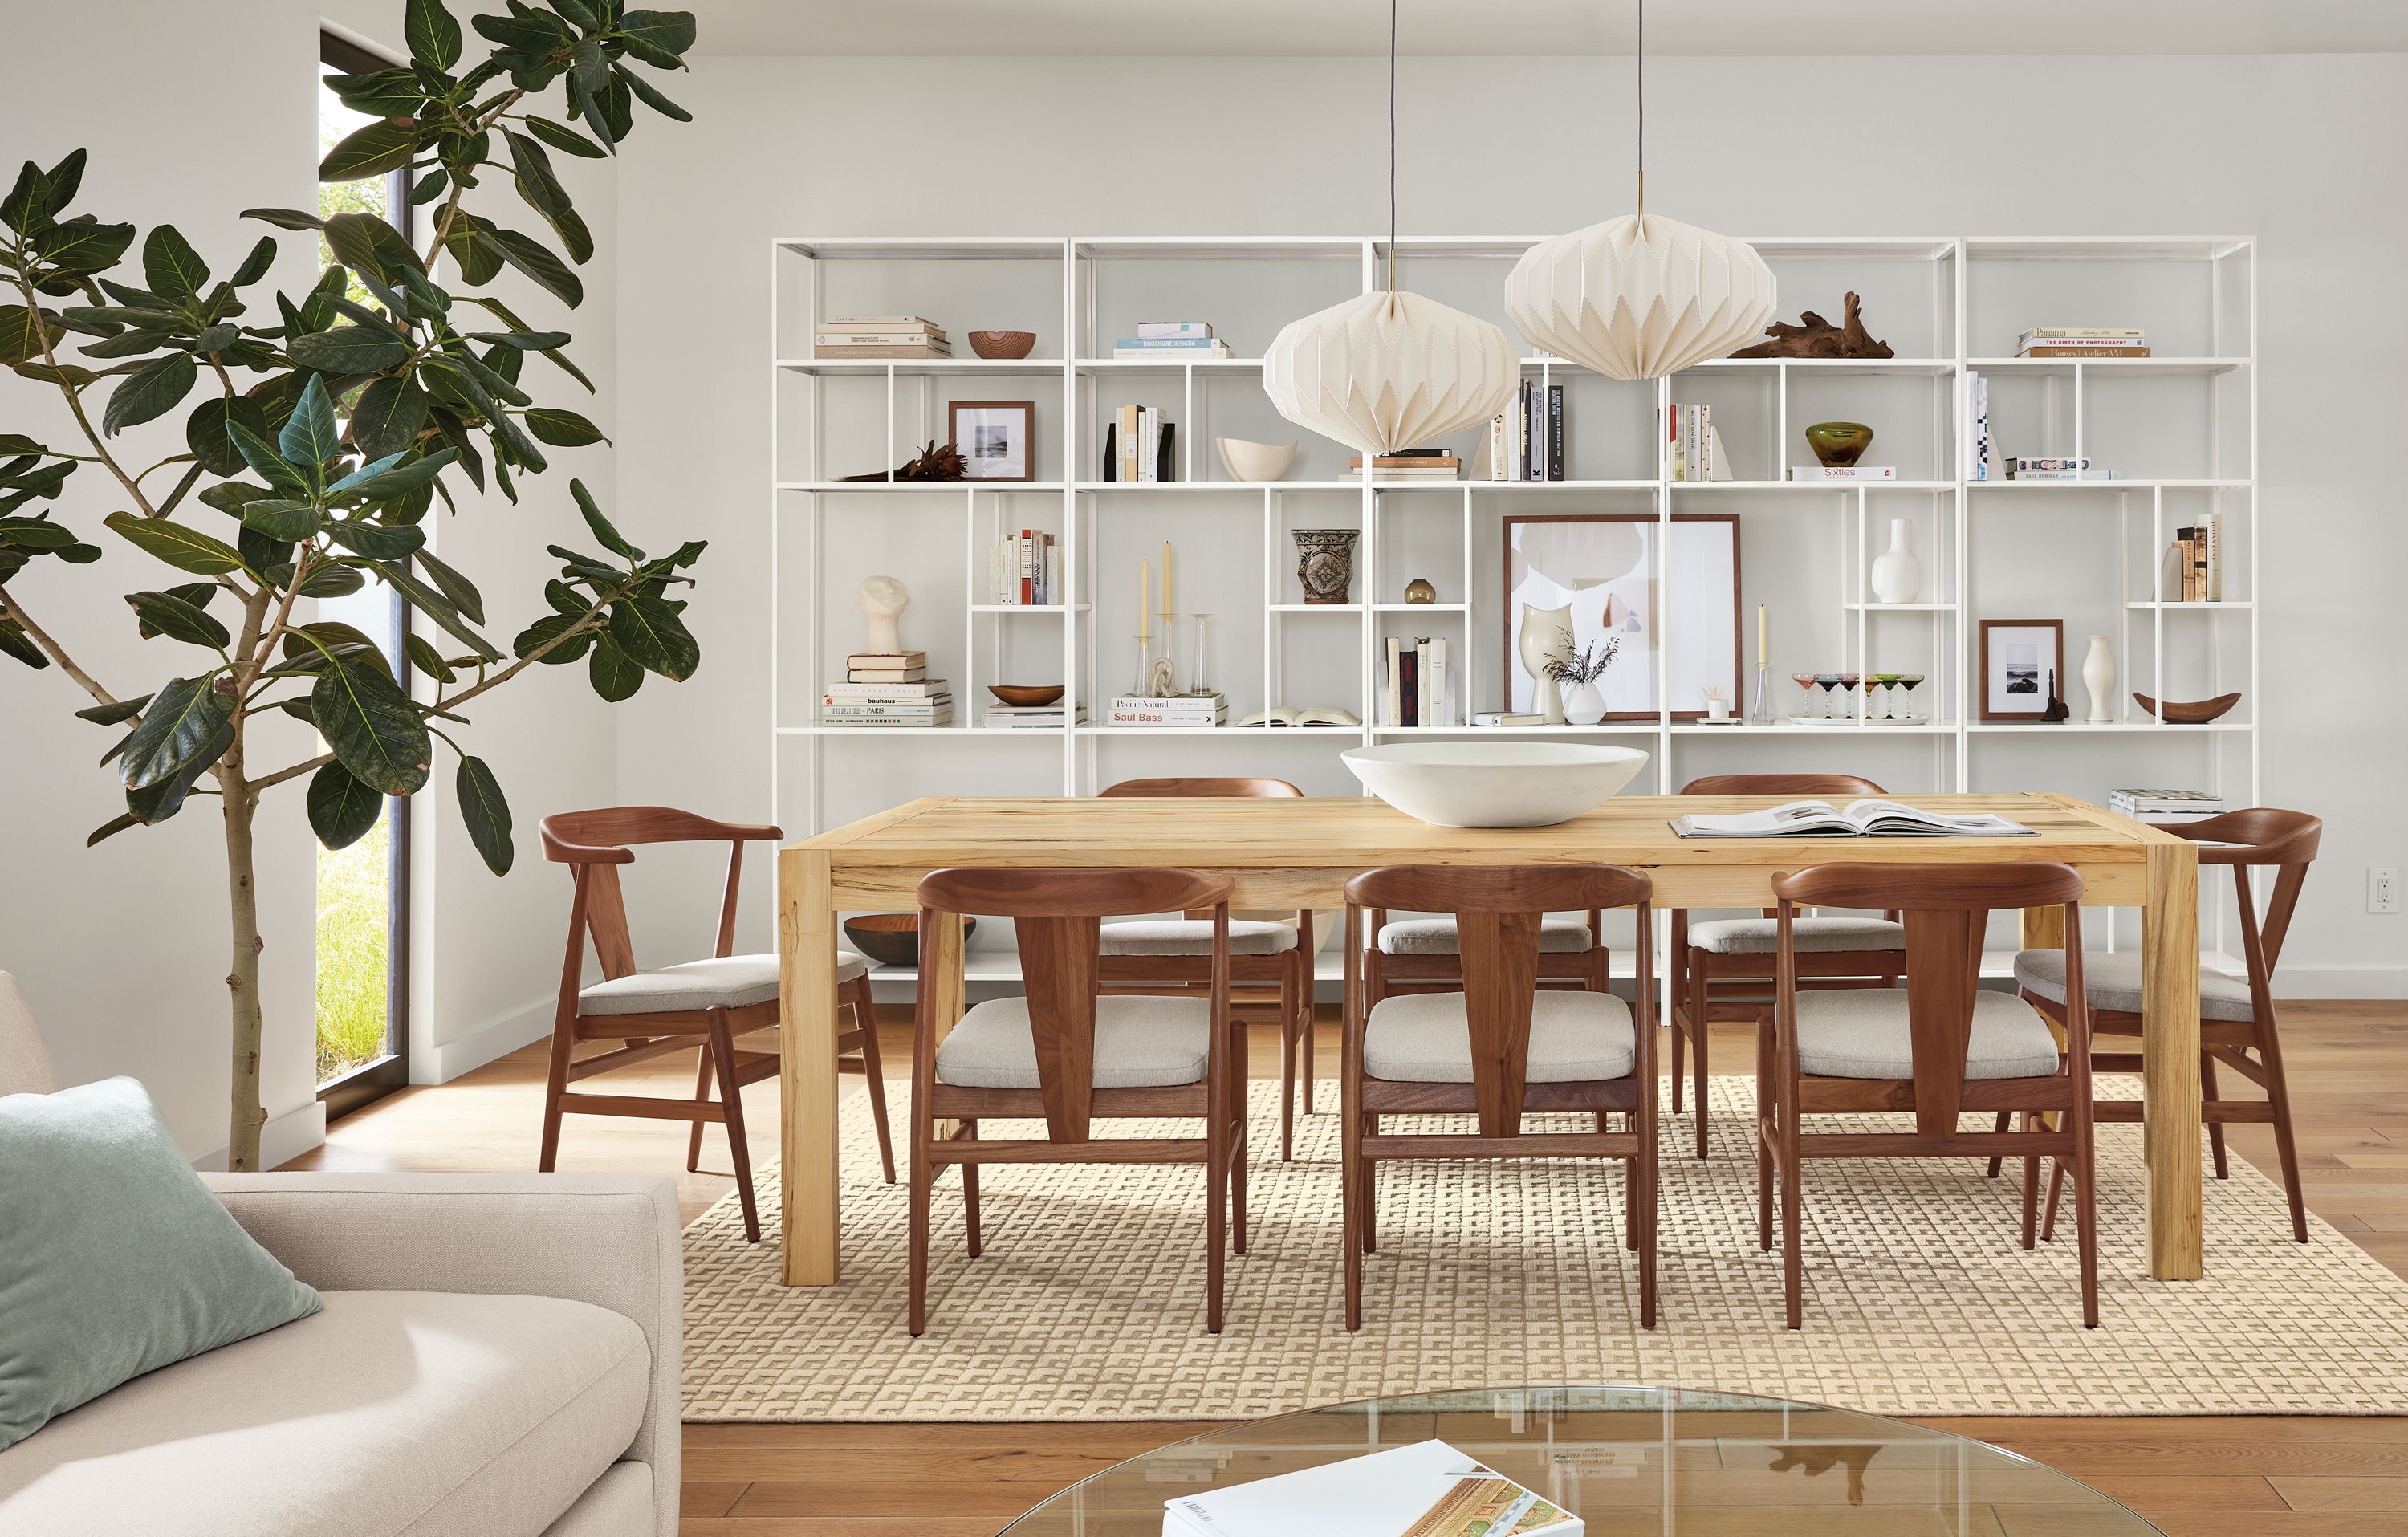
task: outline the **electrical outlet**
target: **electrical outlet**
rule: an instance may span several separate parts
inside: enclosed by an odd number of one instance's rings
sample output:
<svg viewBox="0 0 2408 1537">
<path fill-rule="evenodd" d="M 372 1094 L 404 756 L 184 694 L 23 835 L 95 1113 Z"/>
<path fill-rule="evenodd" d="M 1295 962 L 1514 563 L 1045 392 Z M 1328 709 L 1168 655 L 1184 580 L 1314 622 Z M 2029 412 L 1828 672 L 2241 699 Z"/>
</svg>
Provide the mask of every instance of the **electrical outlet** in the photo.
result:
<svg viewBox="0 0 2408 1537">
<path fill-rule="evenodd" d="M 2369 867 L 2367 873 L 2367 911 L 2372 913 L 2395 913 L 2401 911 L 2401 874 L 2398 867 Z"/>
</svg>

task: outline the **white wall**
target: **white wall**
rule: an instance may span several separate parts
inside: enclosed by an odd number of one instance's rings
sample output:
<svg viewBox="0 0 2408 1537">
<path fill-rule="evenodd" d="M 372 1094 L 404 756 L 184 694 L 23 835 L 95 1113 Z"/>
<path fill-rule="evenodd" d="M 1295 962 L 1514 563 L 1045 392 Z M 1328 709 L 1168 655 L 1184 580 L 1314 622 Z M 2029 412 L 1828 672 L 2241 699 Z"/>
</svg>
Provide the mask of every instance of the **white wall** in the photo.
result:
<svg viewBox="0 0 2408 1537">
<path fill-rule="evenodd" d="M 0 670 L 0 965 L 17 973 L 69 1083 L 125 1072 L 144 1079 L 188 1154 L 221 1156 L 225 1141 L 227 930 L 222 829 L 204 798 L 161 828 L 131 830 L 87 851 L 85 834 L 123 809 L 112 776 L 93 767 L 110 737 L 68 713 L 87 701 L 53 669 L 35 674 L 11 662 Z M 11 7 L 8 55 L 21 63 L 0 100 L 0 156 L 8 179 L 24 157 L 49 165 L 78 145 L 92 152 L 78 208 L 142 224 L 175 222 L 220 273 L 230 269 L 266 227 L 234 217 L 248 206 L 315 206 L 318 29 L 322 17 L 368 40 L 394 39 L 402 7 L 390 0 L 247 0 L 239 6 L 124 0 L 102 7 Z M 571 669 L 547 669 L 494 697 L 464 740 L 491 763 L 518 810 L 519 868 L 504 882 L 484 871 L 448 805 L 449 762 L 421 801 L 414 1050 L 418 1072 L 453 1071 L 529 1037 L 554 980 L 566 897 L 536 845 L 535 820 L 559 804 L 608 802 L 616 784 L 609 715 Z M 289 1156 L 320 1140 L 312 1053 L 312 841 L 296 783 L 265 803 L 259 840 L 269 1159 Z M 108 553 L 95 567 L 36 566 L 20 580 L 21 597 L 82 662 L 122 695 L 144 692 L 161 681 L 171 642 L 139 642 L 118 594 L 157 582 L 163 568 L 97 527 L 116 504 L 92 469 L 79 474 L 58 510 Z M 566 452 L 514 511 L 499 499 L 437 522 L 436 549 L 480 582 L 503 642 L 543 607 L 544 543 L 583 538 L 565 481 L 580 473 L 607 506 L 615 498 L 609 449 Z M 576 354 L 606 393 L 599 402 L 570 402 L 546 380 L 538 397 L 575 405 L 612 432 L 611 174 L 566 166 L 604 251 L 586 270 L 589 304 L 573 317 L 524 292 L 505 291 L 531 323 L 573 331 Z M 54 397 L 26 381 L 0 380 L 0 424 L 64 444 L 74 431 Z M 288 235 L 276 280 L 295 293 L 315 279 L 311 243 Z M 122 439 L 153 456 L 181 451 L 180 412 Z M 273 766 L 309 752 L 298 725 L 266 738 L 256 756 Z M 501 178 L 484 196 L 517 205 Z"/>
<path fill-rule="evenodd" d="M 2363 913 L 2363 866 L 2408 863 L 2408 812 L 2391 791 L 2408 732 L 2395 710 L 2397 639 L 2386 639 L 2408 549 L 2385 457 L 2404 393 L 2388 352 L 2408 327 L 2408 296 L 2395 278 L 2408 233 L 2397 151 L 2408 137 L 2408 58 L 2385 56 L 2234 58 L 1661 59 L 1650 63 L 1650 207 L 1730 234 L 2253 234 L 2260 237 L 2265 799 L 2322 813 L 2330 830 L 2283 970 L 2286 992 L 2360 997 L 2408 992 L 2401 919 Z M 1360 234 L 1383 224 L 1383 60 L 705 59 L 673 89 L 698 122 L 632 145 L 621 181 L 621 492 L 635 538 L 712 539 L 693 614 L 706 664 L 683 689 L 650 689 L 617 717 L 621 793 L 740 818 L 767 812 L 767 241 L 783 235 Z M 1627 210 L 1630 148 L 1627 59 L 1409 59 L 1402 65 L 1402 226 L 1408 234 L 1546 232 Z M 694 869 L 675 893 L 634 886 L 639 952 L 652 918 L 681 945 L 708 936 Z M 947 743 L 945 767 L 898 746 L 865 797 L 925 777 L 972 778 L 994 749 Z M 767 872 L 747 895 L 745 945 L 770 943 Z"/>
</svg>

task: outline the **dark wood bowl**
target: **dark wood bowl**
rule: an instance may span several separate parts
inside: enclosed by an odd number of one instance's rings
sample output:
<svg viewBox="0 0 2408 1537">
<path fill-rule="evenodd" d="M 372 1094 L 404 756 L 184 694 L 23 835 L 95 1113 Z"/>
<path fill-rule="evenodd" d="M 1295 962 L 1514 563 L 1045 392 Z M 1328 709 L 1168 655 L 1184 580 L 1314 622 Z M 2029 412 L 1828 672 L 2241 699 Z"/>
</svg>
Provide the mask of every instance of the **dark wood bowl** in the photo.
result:
<svg viewBox="0 0 2408 1537">
<path fill-rule="evenodd" d="M 2161 718 L 2172 724 L 2203 724 L 2216 720 L 2235 707 L 2242 697 L 2240 693 L 2232 692 L 2208 699 L 2189 702 L 2165 701 Z M 2150 715 L 2160 715 L 2158 702 L 2148 696 L 2135 692 L 2131 697 Z"/>
<path fill-rule="evenodd" d="M 973 350 L 980 358 L 1005 360 L 1025 358 L 1033 349 L 1037 338 L 1035 333 L 1020 331 L 976 330 L 968 333 L 968 339 Z"/>
<path fill-rule="evenodd" d="M 988 685 L 988 690 L 1004 705 L 1016 708 L 1032 708 L 1054 704 L 1063 697 L 1067 687 L 1062 684 L 1048 685 Z"/>
<path fill-rule="evenodd" d="M 886 913 L 863 915 L 844 922 L 843 928 L 852 948 L 874 962 L 892 967 L 915 967 L 918 963 L 917 913 Z M 965 941 L 976 927 L 975 917 L 964 917 Z"/>
</svg>

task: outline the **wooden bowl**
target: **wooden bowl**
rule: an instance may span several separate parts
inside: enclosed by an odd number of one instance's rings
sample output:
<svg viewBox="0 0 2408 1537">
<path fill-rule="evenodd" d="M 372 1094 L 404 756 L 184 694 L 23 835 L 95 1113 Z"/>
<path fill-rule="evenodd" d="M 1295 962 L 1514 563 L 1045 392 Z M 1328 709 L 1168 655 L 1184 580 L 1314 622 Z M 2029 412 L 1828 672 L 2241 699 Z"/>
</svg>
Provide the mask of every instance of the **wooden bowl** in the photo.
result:
<svg viewBox="0 0 2408 1537">
<path fill-rule="evenodd" d="M 1032 708 L 1054 704 L 1062 698 L 1066 691 L 1066 685 L 988 685 L 988 691 L 1006 706 L 1017 708 Z"/>
<path fill-rule="evenodd" d="M 917 913 L 867 914 L 845 921 L 843 928 L 852 948 L 867 958 L 883 966 L 914 967 L 918 964 Z M 965 941 L 977 925 L 975 917 L 964 917 Z"/>
<path fill-rule="evenodd" d="M 2165 701 L 2161 717 L 2171 724 L 2203 724 L 2216 720 L 2235 707 L 2243 696 L 2237 691 L 2208 699 L 2189 702 Z M 2159 703 L 2151 697 L 2135 692 L 2131 697 L 2150 715 L 2160 715 Z"/>
<path fill-rule="evenodd" d="M 968 333 L 968 339 L 973 350 L 980 358 L 1005 360 L 1025 358 L 1032 352 L 1037 339 L 1036 333 L 1022 331 L 979 330 Z"/>
</svg>

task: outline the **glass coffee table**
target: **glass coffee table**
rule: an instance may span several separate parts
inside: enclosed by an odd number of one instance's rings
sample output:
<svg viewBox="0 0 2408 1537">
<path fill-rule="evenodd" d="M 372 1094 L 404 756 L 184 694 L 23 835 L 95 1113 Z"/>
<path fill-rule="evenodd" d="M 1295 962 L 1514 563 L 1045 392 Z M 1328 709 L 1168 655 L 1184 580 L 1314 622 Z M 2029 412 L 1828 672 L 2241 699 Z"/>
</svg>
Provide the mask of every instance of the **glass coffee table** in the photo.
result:
<svg viewBox="0 0 2408 1537">
<path fill-rule="evenodd" d="M 1159 1447 L 1068 1487 L 1004 1529 L 1016 1537 L 1160 1537 L 1167 1501 L 1436 1437 L 1581 1516 L 1590 1537 L 1710 1537 L 1743 1533 L 1783 1537 L 2145 1537 L 2159 1530 L 2103 1495 L 2039 1463 L 1985 1444 L 1882 1416 L 1783 1401 L 1717 1393 L 1628 1386 L 1568 1386 L 1468 1391 L 1366 1401 L 1247 1422 Z"/>
</svg>

